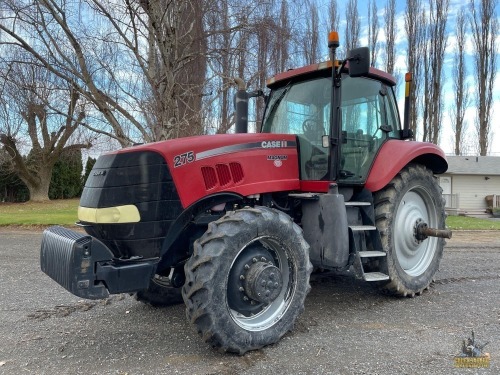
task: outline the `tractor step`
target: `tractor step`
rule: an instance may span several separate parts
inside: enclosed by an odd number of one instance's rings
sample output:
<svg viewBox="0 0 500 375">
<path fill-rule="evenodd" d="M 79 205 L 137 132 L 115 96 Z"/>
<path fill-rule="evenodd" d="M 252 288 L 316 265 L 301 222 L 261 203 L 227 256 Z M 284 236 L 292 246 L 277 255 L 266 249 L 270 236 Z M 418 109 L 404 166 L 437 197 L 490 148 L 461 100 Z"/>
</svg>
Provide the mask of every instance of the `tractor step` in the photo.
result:
<svg viewBox="0 0 500 375">
<path fill-rule="evenodd" d="M 349 228 L 353 231 L 373 231 L 378 229 L 374 226 L 366 225 L 350 225 Z"/>
<path fill-rule="evenodd" d="M 380 257 L 384 257 L 388 254 L 386 252 L 382 251 L 359 251 L 358 253 L 361 258 Z"/>
<path fill-rule="evenodd" d="M 364 273 L 363 277 L 365 281 L 369 282 L 384 281 L 388 280 L 391 278 L 389 276 L 381 272 L 366 272 L 368 273 Z"/>
<path fill-rule="evenodd" d="M 359 214 L 363 212 L 363 207 L 372 206 L 371 202 L 352 201 L 350 202 L 345 202 L 346 208 L 350 207 L 351 219 L 351 225 L 349 225 L 350 239 L 352 241 L 351 250 L 355 255 L 353 267 L 357 277 L 367 282 L 383 282 L 391 279 L 385 272 L 387 272 L 387 264 L 386 266 L 387 253 L 382 250 L 382 246 L 377 228 L 373 223 L 373 219 Z"/>
<path fill-rule="evenodd" d="M 369 202 L 363 202 L 351 201 L 347 201 L 349 202 L 345 202 L 345 206 L 369 206 L 372 204 Z"/>
<path fill-rule="evenodd" d="M 320 193 L 291 193 L 293 194 L 289 194 L 289 197 L 300 199 L 309 200 L 318 200 L 319 198 Z"/>
</svg>

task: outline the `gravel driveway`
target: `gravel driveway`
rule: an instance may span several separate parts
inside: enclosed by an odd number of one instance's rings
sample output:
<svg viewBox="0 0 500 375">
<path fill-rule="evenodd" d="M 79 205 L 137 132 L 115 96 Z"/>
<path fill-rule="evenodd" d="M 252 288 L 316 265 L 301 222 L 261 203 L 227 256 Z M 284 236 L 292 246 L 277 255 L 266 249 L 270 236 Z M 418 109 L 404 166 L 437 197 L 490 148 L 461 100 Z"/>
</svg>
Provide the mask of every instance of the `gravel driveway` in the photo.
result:
<svg viewBox="0 0 500 375">
<path fill-rule="evenodd" d="M 312 290 L 306 301 L 306 311 L 299 319 L 294 331 L 285 336 L 278 344 L 241 356 L 219 353 L 204 344 L 186 320 L 183 305 L 157 309 L 141 304 L 128 295 L 114 296 L 105 301 L 83 301 L 67 292 L 40 271 L 38 256 L 41 233 L 37 231 L 12 230 L 3 228 L 0 234 L 0 374 L 273 374 L 500 374 L 500 232 L 456 232 L 446 246 L 441 268 L 432 287 L 421 296 L 414 298 L 397 298 L 381 295 L 373 288 L 347 274 L 315 276 Z M 490 369 L 454 369 L 453 357 L 460 352 L 461 344 L 470 334 L 471 329 L 475 332 L 477 341 L 490 343 L 484 349 L 492 355 Z"/>
</svg>

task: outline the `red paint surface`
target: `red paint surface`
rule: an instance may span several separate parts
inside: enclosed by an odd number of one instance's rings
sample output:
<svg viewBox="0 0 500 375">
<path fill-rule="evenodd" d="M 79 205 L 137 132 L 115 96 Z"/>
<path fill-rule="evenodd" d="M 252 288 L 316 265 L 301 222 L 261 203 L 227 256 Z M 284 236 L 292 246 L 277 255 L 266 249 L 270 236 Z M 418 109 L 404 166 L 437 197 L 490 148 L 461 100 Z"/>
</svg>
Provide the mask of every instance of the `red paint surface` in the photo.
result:
<svg viewBox="0 0 500 375">
<path fill-rule="evenodd" d="M 222 192 L 231 192 L 246 196 L 266 192 L 300 190 L 297 147 L 281 148 L 266 148 L 262 147 L 236 150 L 194 161 L 175 168 L 173 166 L 175 157 L 184 153 L 191 152 L 195 154 L 228 146 L 241 145 L 252 143 L 260 144 L 264 141 L 279 141 L 296 142 L 295 135 L 261 133 L 257 134 L 237 134 L 209 135 L 183 138 L 142 145 L 118 151 L 115 153 L 129 152 L 152 151 L 160 153 L 165 158 L 177 189 L 184 209 L 204 196 Z M 243 179 L 237 183 L 232 182 L 224 186 L 217 185 L 207 191 L 201 170 L 202 166 L 216 168 L 217 164 L 228 164 L 233 162 L 240 163 L 243 170 Z M 282 156 L 281 164 L 267 158 L 277 156 Z"/>
<path fill-rule="evenodd" d="M 333 182 L 329 181 L 311 181 L 303 180 L 305 181 L 300 181 L 300 190 L 304 192 L 309 192 L 326 193 L 328 192 L 330 184 Z"/>
<path fill-rule="evenodd" d="M 447 165 L 445 154 L 439 147 L 432 143 L 396 140 L 388 140 L 382 147 L 378 154 L 367 179 L 365 187 L 372 192 L 380 190 L 388 184 L 404 166 L 416 159 L 424 157 L 427 166 L 431 169 L 442 174 L 445 171 L 436 171 L 436 170 L 443 162 Z"/>
<path fill-rule="evenodd" d="M 290 70 L 285 72 L 279 73 L 274 76 L 267 81 L 267 86 L 272 86 L 278 82 L 293 79 L 297 77 L 302 75 L 306 75 L 317 71 L 326 70 L 331 70 L 332 62 L 330 61 L 314 64 Z M 368 76 L 377 79 L 381 79 L 393 86 L 396 84 L 395 78 L 390 74 L 375 68 L 370 67 Z M 348 70 L 348 63 L 346 67 Z"/>
<path fill-rule="evenodd" d="M 184 209 L 205 196 L 223 192 L 231 192 L 245 196 L 269 192 L 288 191 L 327 192 L 331 181 L 299 181 L 299 161 L 296 147 L 280 147 L 266 148 L 261 146 L 262 142 L 275 141 L 297 142 L 295 135 L 260 133 L 258 134 L 232 134 L 189 137 L 142 145 L 113 152 L 118 153 L 148 151 L 158 152 L 163 156 L 167 163 L 178 191 Z M 389 140 L 382 147 L 367 178 L 366 188 L 373 192 L 382 189 L 405 165 L 417 159 L 434 170 L 447 165 L 444 153 L 439 147 L 430 143 Z M 217 185 L 207 190 L 201 170 L 204 166 L 216 169 L 218 164 L 228 165 L 233 162 L 241 164 L 243 172 L 243 180 L 236 182 L 232 181 L 224 186 Z M 211 156 L 174 168 L 174 157 L 189 152 L 196 154 L 224 147 L 244 144 L 255 144 L 255 148 L 234 150 Z M 281 156 L 280 163 L 275 163 L 273 157 Z M 434 169 L 433 162 L 438 166 Z"/>
</svg>

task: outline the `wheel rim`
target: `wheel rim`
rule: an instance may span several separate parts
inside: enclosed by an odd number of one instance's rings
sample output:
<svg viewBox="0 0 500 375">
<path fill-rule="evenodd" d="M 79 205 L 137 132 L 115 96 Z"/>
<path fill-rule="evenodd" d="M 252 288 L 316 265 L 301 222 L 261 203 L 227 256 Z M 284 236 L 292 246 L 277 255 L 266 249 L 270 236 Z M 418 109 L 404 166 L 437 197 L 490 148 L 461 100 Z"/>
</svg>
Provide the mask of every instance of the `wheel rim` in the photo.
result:
<svg viewBox="0 0 500 375">
<path fill-rule="evenodd" d="M 248 331 L 259 331 L 264 330 L 274 325 L 285 313 L 289 307 L 296 289 L 296 271 L 294 262 L 288 257 L 289 251 L 280 242 L 278 239 L 270 237 L 260 237 L 250 242 L 243 247 L 233 261 L 230 272 L 228 276 L 228 285 L 226 297 L 226 306 L 233 321 L 238 325 Z M 281 290 L 272 302 L 266 303 L 253 300 L 245 290 L 245 280 L 240 277 L 247 274 L 244 269 L 244 265 L 249 265 L 248 259 L 255 259 L 259 262 L 263 259 L 278 269 L 281 277 L 282 285 Z M 248 304 L 248 308 L 244 307 Z"/>
<path fill-rule="evenodd" d="M 393 237 L 394 239 L 396 255 L 401 268 L 409 275 L 414 276 L 418 276 L 424 273 L 432 262 L 436 249 L 438 238 L 434 237 L 430 237 L 422 241 L 417 239 L 416 233 L 416 229 L 419 224 L 423 222 L 427 223 L 429 227 L 439 227 L 438 214 L 431 195 L 427 190 L 420 186 L 417 186 L 407 191 L 403 197 L 397 209 L 395 220 Z"/>
</svg>

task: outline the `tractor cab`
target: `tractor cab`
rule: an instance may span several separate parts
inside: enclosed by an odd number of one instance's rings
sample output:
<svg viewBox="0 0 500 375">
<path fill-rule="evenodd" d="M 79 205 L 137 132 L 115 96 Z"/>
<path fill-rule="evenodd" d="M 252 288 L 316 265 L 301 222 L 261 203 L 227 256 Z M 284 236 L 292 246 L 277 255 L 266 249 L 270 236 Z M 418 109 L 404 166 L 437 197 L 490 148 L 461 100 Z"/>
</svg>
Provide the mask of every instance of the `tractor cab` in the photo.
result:
<svg viewBox="0 0 500 375">
<path fill-rule="evenodd" d="M 398 111 L 393 90 L 395 83 L 394 78 L 371 67 L 365 76 L 351 77 L 347 69 L 341 72 L 338 79 L 340 98 L 340 109 L 338 117 L 338 125 L 332 122 L 332 89 L 336 89 L 332 81 L 332 64 L 322 63 L 283 73 L 272 78 L 268 83 L 271 91 L 262 125 L 262 132 L 292 134 L 296 135 L 299 146 L 301 180 L 335 180 L 342 185 L 362 185 L 366 180 L 368 173 L 379 150 L 383 143 L 390 139 L 400 139 L 400 124 Z M 331 176 L 332 164 L 337 164 L 337 176 Z M 338 142 L 339 154 L 331 152 L 333 147 L 337 147 Z"/>
</svg>

